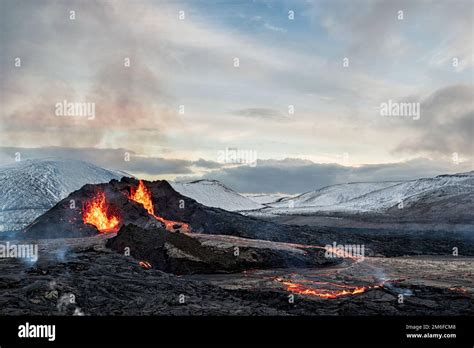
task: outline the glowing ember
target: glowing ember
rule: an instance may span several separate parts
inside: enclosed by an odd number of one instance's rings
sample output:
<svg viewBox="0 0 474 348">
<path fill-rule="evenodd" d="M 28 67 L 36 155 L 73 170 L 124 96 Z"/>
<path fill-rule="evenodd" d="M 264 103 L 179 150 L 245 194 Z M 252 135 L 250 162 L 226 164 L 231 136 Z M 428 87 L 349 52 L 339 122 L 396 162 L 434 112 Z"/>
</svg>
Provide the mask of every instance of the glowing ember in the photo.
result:
<svg viewBox="0 0 474 348">
<path fill-rule="evenodd" d="M 147 269 L 151 269 L 152 267 L 152 266 L 149 262 L 145 261 L 140 261 L 139 264 L 142 268 Z"/>
<path fill-rule="evenodd" d="M 113 215 L 109 216 L 108 212 L 108 208 L 104 192 L 100 192 L 90 201 L 86 202 L 85 207 L 83 211 L 83 222 L 94 225 L 98 229 L 100 233 L 107 233 L 116 232 L 120 221 L 118 217 Z"/>
<path fill-rule="evenodd" d="M 174 231 L 177 229 L 181 229 L 184 232 L 189 232 L 189 225 L 184 223 L 168 220 L 165 219 L 159 216 L 155 215 L 153 204 L 151 196 L 151 192 L 149 190 L 145 185 L 142 180 L 139 180 L 138 186 L 134 191 L 132 188 L 129 198 L 130 199 L 138 203 L 142 204 L 149 214 L 159 221 L 163 223 L 168 231 Z M 181 226 L 178 228 L 173 227 L 177 225 Z"/>
<path fill-rule="evenodd" d="M 295 293 L 304 295 L 315 296 L 322 298 L 333 299 L 344 296 L 360 294 L 365 292 L 370 289 L 378 288 L 382 285 L 368 286 L 364 286 L 356 287 L 350 286 L 327 282 L 312 282 L 313 284 L 322 285 L 328 285 L 331 287 L 335 287 L 340 289 L 329 289 L 325 288 L 321 289 L 311 287 L 303 285 L 298 283 L 287 281 L 281 278 L 276 278 L 275 280 L 281 283 L 285 286 L 285 290 Z"/>
<path fill-rule="evenodd" d="M 451 288 L 447 288 L 451 291 L 464 295 L 469 296 L 469 292 L 464 288 L 460 287 L 449 287 Z"/>
</svg>

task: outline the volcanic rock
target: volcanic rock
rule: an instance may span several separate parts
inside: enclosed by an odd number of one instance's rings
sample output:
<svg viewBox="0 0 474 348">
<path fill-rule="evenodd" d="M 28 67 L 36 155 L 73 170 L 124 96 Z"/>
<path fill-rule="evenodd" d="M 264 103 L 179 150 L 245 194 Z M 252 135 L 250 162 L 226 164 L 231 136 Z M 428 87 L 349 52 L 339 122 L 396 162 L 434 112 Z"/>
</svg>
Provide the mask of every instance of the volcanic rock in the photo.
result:
<svg viewBox="0 0 474 348">
<path fill-rule="evenodd" d="M 33 264 L 17 258 L 0 259 L 0 316 L 34 315 L 39 316 L 90 315 L 95 316 L 112 315 L 147 316 L 151 315 L 174 316 L 221 316 L 225 315 L 264 316 L 287 315 L 296 316 L 332 315 L 366 316 L 371 315 L 379 317 L 390 315 L 405 316 L 474 316 L 473 280 L 474 258 L 444 257 L 387 258 L 365 259 L 361 262 L 343 264 L 333 267 L 310 269 L 274 269 L 228 274 L 194 274 L 177 276 L 153 268 L 147 269 L 140 266 L 137 260 L 105 247 L 105 243 L 112 235 L 100 235 L 92 237 L 38 240 L 40 258 Z M 295 303 L 288 303 L 289 292 L 274 278 L 327 281 L 350 285 L 361 284 L 361 279 L 369 279 L 367 272 L 372 266 L 381 267 L 389 274 L 402 275 L 407 280 L 395 284 L 402 291 L 394 292 L 388 287 L 375 288 L 358 295 L 341 297 L 336 299 L 323 299 L 309 295 L 295 294 Z M 438 306 L 430 308 L 416 299 L 435 301 Z M 373 301 L 382 298 L 388 293 L 395 297 L 394 301 Z M 403 304 L 398 303 L 398 293 L 414 293 L 405 297 Z M 461 287 L 466 293 L 450 290 L 452 286 Z M 77 301 L 63 301 L 73 293 Z M 180 297 L 184 293 L 186 302 L 180 304 Z M 48 294 L 57 291 L 58 296 Z"/>
<path fill-rule="evenodd" d="M 120 219 L 120 225 L 132 222 L 140 226 L 146 227 L 155 226 L 162 226 L 162 224 L 150 215 L 142 205 L 128 199 L 130 186 L 122 178 L 122 181 L 113 180 L 106 184 L 88 185 L 83 186 L 80 190 L 75 191 L 66 198 L 62 200 L 47 212 L 38 218 L 25 229 L 22 234 L 24 238 L 47 238 L 82 237 L 96 235 L 100 232 L 94 225 L 84 223 L 83 218 L 83 212 L 88 202 L 101 192 L 105 194 L 108 208 L 107 211 L 110 215 L 117 215 Z"/>
<path fill-rule="evenodd" d="M 251 240 L 243 238 L 220 235 L 188 234 L 170 232 L 162 228 L 144 229 L 134 225 L 126 225 L 121 228 L 117 235 L 107 241 L 107 247 L 122 253 L 128 249 L 134 258 L 148 262 L 154 267 L 163 271 L 178 274 L 203 273 L 228 273 L 257 268 L 311 267 L 334 264 L 340 262 L 340 259 L 331 259 L 325 258 L 325 250 L 321 248 L 308 248 L 298 245 L 258 240 Z"/>
</svg>

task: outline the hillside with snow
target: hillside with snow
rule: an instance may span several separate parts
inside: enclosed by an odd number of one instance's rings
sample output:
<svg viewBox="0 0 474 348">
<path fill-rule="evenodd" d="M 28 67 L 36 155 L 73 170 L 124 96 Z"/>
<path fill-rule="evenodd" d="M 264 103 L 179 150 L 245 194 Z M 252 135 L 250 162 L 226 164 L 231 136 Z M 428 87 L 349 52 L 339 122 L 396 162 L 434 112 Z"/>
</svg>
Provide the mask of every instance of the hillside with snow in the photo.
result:
<svg viewBox="0 0 474 348">
<path fill-rule="evenodd" d="M 270 203 L 269 205 L 274 208 L 287 208 L 291 206 L 294 208 L 307 207 L 330 207 L 342 204 L 349 201 L 375 191 L 399 184 L 399 182 L 372 182 L 370 183 L 352 183 L 332 185 L 315 191 L 312 191 L 293 197 L 284 198 L 274 203 Z"/>
<path fill-rule="evenodd" d="M 390 213 L 398 216 L 409 215 L 414 218 L 421 218 L 436 217 L 436 214 L 457 216 L 469 220 L 469 211 L 474 210 L 474 172 L 469 172 L 452 175 L 442 175 L 432 178 L 426 178 L 402 182 L 355 183 L 333 185 L 316 191 L 308 192 L 292 198 L 286 198 L 272 204 L 267 208 L 263 209 L 258 213 L 276 215 L 312 214 L 325 212 L 360 213 Z"/>
<path fill-rule="evenodd" d="M 246 197 L 258 203 L 263 205 L 267 205 L 271 203 L 275 203 L 285 198 L 291 197 L 293 197 L 286 194 L 278 193 L 260 194 L 256 194 L 249 193 L 245 194 L 242 194 Z"/>
<path fill-rule="evenodd" d="M 22 228 L 49 209 L 72 192 L 87 184 L 108 182 L 112 179 L 118 179 L 127 174 L 115 171 L 107 170 L 83 161 L 52 158 L 33 160 L 26 160 L 6 165 L 0 166 L 0 232 L 17 230 Z"/>
<path fill-rule="evenodd" d="M 200 203 L 210 207 L 215 207 L 230 211 L 241 211 L 259 209 L 263 208 L 264 206 L 232 190 L 218 181 L 212 180 L 196 180 L 198 181 L 180 182 L 170 182 L 171 185 L 175 190 L 183 195 L 193 199 Z"/>
</svg>

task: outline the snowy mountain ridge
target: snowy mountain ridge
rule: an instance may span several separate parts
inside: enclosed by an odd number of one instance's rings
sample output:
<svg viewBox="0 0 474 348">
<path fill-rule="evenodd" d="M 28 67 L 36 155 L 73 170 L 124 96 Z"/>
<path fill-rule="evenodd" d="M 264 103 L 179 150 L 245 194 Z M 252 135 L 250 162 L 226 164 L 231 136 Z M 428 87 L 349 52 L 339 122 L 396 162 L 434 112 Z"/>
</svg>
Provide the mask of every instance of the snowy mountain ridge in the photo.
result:
<svg viewBox="0 0 474 348">
<path fill-rule="evenodd" d="M 365 182 L 338 184 L 297 195 L 267 194 L 240 194 L 216 180 L 201 180 L 170 182 L 171 186 L 180 193 L 210 207 L 215 207 L 248 215 L 302 215 L 337 212 L 348 213 L 390 213 L 399 216 L 399 206 L 408 207 L 414 219 L 418 217 L 429 219 L 446 216 L 455 219 L 471 220 L 474 203 L 474 172 L 469 172 L 407 181 Z M 19 230 L 44 213 L 66 196 L 86 184 L 102 183 L 130 175 L 123 172 L 108 170 L 83 161 L 52 158 L 28 160 L 0 166 L 0 232 Z M 409 212 L 405 208 L 404 215 Z"/>
<path fill-rule="evenodd" d="M 270 205 L 263 212 L 280 215 L 285 214 L 307 214 L 321 212 L 383 212 L 398 206 L 407 206 L 423 198 L 427 203 L 433 197 L 441 195 L 446 199 L 452 199 L 456 196 L 474 193 L 474 172 L 449 175 L 442 175 L 431 178 L 426 178 L 408 181 L 394 182 L 353 183 L 333 185 L 314 191 L 308 192 L 292 198 L 286 198 Z"/>
<path fill-rule="evenodd" d="M 22 228 L 71 193 L 88 183 L 98 183 L 107 182 L 113 179 L 118 179 L 129 174 L 121 172 L 108 170 L 83 161 L 53 158 L 45 158 L 43 159 L 27 160 L 0 166 L 0 232 L 17 230 Z"/>
<path fill-rule="evenodd" d="M 194 181 L 170 182 L 171 186 L 178 192 L 185 196 L 189 197 L 204 205 L 211 207 L 215 207 L 230 211 L 239 211 L 260 209 L 265 206 L 248 198 L 234 191 L 220 182 L 215 180 L 196 180 Z"/>
</svg>

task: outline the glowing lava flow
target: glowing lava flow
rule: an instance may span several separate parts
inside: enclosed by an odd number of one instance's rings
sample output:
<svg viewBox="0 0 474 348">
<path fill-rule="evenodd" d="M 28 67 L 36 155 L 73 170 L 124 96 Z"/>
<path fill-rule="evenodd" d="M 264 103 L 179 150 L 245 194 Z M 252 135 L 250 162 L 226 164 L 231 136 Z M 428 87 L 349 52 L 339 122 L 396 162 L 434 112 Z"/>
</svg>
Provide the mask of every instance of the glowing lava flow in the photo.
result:
<svg viewBox="0 0 474 348">
<path fill-rule="evenodd" d="M 140 261 L 139 264 L 142 268 L 147 269 L 151 269 L 152 267 L 152 266 L 149 262 L 145 261 Z"/>
<path fill-rule="evenodd" d="M 132 189 L 129 198 L 130 199 L 138 203 L 142 204 L 149 214 L 159 221 L 163 223 L 168 231 L 173 231 L 177 230 L 172 226 L 179 225 L 182 232 L 189 232 L 189 225 L 184 223 L 168 220 L 165 219 L 159 216 L 155 215 L 154 210 L 153 203 L 151 197 L 151 193 L 145 185 L 142 180 L 139 180 L 138 188 L 134 189 L 136 190 Z"/>
<path fill-rule="evenodd" d="M 285 290 L 295 293 L 304 295 L 315 296 L 322 298 L 333 299 L 344 296 L 360 294 L 370 289 L 377 288 L 381 287 L 381 285 L 369 286 L 365 286 L 355 287 L 344 285 L 327 282 L 311 282 L 317 284 L 329 285 L 335 287 L 342 288 L 342 290 L 326 289 L 319 289 L 311 287 L 306 286 L 298 283 L 287 281 L 281 278 L 274 279 L 279 282 L 285 286 Z"/>
<path fill-rule="evenodd" d="M 464 295 L 469 296 L 469 293 L 467 289 L 460 287 L 449 287 L 451 288 L 447 288 L 451 291 Z"/>
<path fill-rule="evenodd" d="M 94 225 L 98 229 L 100 233 L 107 233 L 116 232 L 120 221 L 119 217 L 115 216 L 116 215 L 109 216 L 108 212 L 108 208 L 104 192 L 98 192 L 96 196 L 90 201 L 86 202 L 83 212 L 83 222 Z"/>
</svg>

